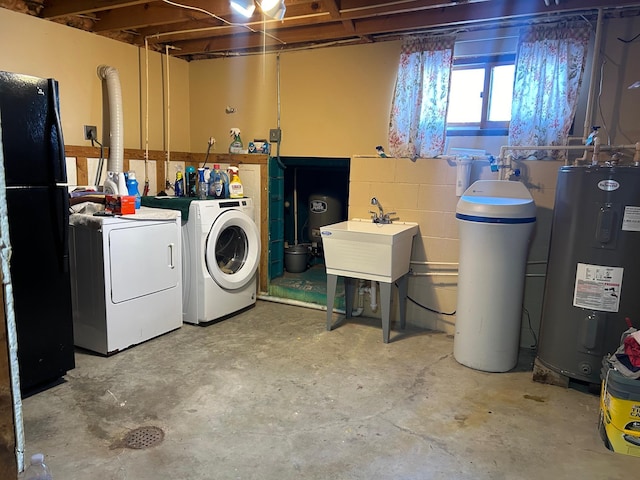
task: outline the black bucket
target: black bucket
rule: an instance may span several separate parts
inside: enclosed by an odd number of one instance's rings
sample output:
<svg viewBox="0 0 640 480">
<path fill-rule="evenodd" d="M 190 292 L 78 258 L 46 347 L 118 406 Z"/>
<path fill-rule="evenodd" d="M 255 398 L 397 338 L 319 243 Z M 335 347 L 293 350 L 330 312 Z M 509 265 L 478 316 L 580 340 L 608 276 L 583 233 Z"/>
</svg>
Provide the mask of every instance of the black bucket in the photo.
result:
<svg viewBox="0 0 640 480">
<path fill-rule="evenodd" d="M 307 267 L 309 252 L 306 245 L 294 245 L 285 249 L 284 261 L 286 270 L 291 273 L 301 273 L 306 271 Z"/>
</svg>

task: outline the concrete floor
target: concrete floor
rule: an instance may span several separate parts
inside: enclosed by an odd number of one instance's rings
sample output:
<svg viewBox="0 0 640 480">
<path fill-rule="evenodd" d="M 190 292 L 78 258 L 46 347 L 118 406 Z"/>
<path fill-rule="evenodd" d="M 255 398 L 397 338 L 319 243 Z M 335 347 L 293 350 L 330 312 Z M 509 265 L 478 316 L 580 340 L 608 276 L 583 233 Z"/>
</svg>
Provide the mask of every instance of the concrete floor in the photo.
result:
<svg viewBox="0 0 640 480">
<path fill-rule="evenodd" d="M 23 400 L 27 459 L 32 453 L 43 452 L 56 480 L 259 479 L 597 479 L 619 479 L 636 477 L 640 459 L 607 451 L 597 433 L 599 396 L 577 390 L 536 383 L 527 368 L 504 374 L 483 373 L 459 365 L 452 356 L 453 339 L 443 334 L 420 330 L 393 331 L 391 344 L 383 344 L 380 326 L 374 319 L 352 319 L 330 332 L 325 331 L 325 311 L 259 301 L 255 308 L 219 323 L 203 327 L 186 325 L 175 331 L 107 358 L 78 350 L 75 369 L 69 372 L 64 383 Z M 166 433 L 160 445 L 138 450 L 122 447 L 122 439 L 130 430 L 145 426 L 158 426 Z"/>
</svg>

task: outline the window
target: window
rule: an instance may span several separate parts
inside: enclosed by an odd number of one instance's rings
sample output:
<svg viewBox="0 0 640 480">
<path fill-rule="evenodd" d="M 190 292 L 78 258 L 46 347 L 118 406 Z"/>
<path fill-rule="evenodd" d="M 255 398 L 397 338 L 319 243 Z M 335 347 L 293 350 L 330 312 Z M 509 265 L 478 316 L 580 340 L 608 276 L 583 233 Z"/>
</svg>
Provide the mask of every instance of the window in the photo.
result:
<svg viewBox="0 0 640 480">
<path fill-rule="evenodd" d="M 454 59 L 454 65 L 452 70 L 447 117 L 447 135 L 507 135 L 511 113 L 511 108 L 515 67 L 515 54 L 497 56 Z"/>
</svg>

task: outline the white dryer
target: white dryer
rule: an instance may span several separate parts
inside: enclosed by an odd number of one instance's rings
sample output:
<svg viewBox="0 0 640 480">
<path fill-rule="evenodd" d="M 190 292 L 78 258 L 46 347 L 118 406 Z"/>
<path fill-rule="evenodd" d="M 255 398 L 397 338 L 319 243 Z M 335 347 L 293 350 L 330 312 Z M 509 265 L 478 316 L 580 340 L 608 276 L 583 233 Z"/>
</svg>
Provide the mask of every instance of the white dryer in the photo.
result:
<svg viewBox="0 0 640 480">
<path fill-rule="evenodd" d="M 74 345 L 106 355 L 109 355 L 178 328 L 182 326 L 181 215 L 179 211 L 141 207 L 135 214 L 112 217 L 94 216 L 93 204 L 86 204 L 81 211 L 70 216 L 70 264 L 72 288 Z"/>
<path fill-rule="evenodd" d="M 183 322 L 198 324 L 207 323 L 219 320 L 255 304 L 257 292 L 257 270 L 260 254 L 260 241 L 259 232 L 254 219 L 254 208 L 251 198 L 237 199 L 195 200 L 191 202 L 187 221 L 182 224 L 183 256 Z"/>
</svg>

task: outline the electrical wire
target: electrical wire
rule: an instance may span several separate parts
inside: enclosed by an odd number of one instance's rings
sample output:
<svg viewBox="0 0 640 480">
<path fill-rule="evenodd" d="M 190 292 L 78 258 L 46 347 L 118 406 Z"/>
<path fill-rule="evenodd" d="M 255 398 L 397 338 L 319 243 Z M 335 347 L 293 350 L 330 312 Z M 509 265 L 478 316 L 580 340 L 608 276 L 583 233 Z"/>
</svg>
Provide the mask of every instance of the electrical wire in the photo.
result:
<svg viewBox="0 0 640 480">
<path fill-rule="evenodd" d="M 409 296 L 407 294 L 407 299 L 419 307 L 431 312 L 434 313 L 447 316 L 452 316 L 456 315 L 456 311 L 450 312 L 452 313 L 443 312 L 436 310 L 421 304 Z"/>
<path fill-rule="evenodd" d="M 609 133 L 604 116 L 602 112 L 601 98 L 603 89 L 604 64 L 606 64 L 606 60 L 603 60 L 601 64 L 600 71 L 600 76 L 598 97 L 598 111 L 600 115 L 602 121 L 602 125 L 605 132 L 607 136 L 607 145 L 611 145 L 611 141 Z"/>
<path fill-rule="evenodd" d="M 640 37 L 640 33 L 639 33 L 632 38 L 628 40 L 622 39 L 621 37 L 617 37 L 617 41 L 618 40 L 624 43 L 630 43 L 634 41 Z"/>
<path fill-rule="evenodd" d="M 534 330 L 533 331 L 530 315 L 527 309 L 523 307 L 523 310 L 528 320 L 528 326 L 531 334 L 534 340 L 534 344 L 531 347 L 532 350 L 536 350 L 538 345 L 538 340 Z"/>
<path fill-rule="evenodd" d="M 212 139 L 213 138 L 211 138 L 208 143 L 205 159 L 202 165 L 202 168 L 204 168 L 207 163 L 210 153 L 211 148 L 213 144 Z"/>
<path fill-rule="evenodd" d="M 98 144 L 100 148 L 100 156 L 97 168 L 96 173 L 94 184 L 96 188 L 99 186 L 101 179 L 102 172 L 104 161 L 104 149 L 103 144 L 93 137 L 93 132 L 90 139 L 92 147 L 94 147 L 94 142 Z"/>
<path fill-rule="evenodd" d="M 265 36 L 270 38 L 278 42 L 283 45 L 286 45 L 286 42 L 264 30 L 256 30 L 245 24 L 231 22 L 209 11 L 202 8 L 183 4 L 169 0 L 162 0 L 164 3 L 181 8 L 196 11 L 207 15 L 223 23 L 228 26 L 245 28 L 252 33 L 261 33 Z M 150 37 L 158 38 L 161 34 L 150 35 Z M 179 32 L 167 32 L 166 35 L 174 34 Z M 188 30 L 184 33 L 192 31 L 193 30 Z"/>
</svg>

